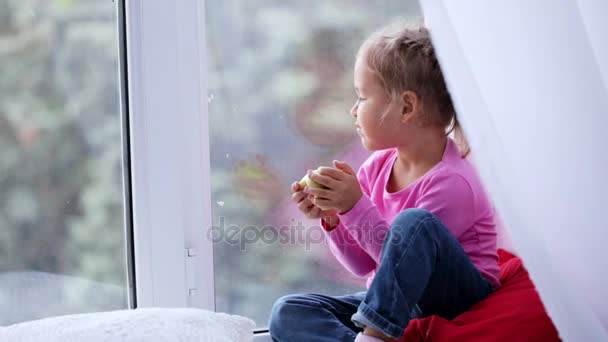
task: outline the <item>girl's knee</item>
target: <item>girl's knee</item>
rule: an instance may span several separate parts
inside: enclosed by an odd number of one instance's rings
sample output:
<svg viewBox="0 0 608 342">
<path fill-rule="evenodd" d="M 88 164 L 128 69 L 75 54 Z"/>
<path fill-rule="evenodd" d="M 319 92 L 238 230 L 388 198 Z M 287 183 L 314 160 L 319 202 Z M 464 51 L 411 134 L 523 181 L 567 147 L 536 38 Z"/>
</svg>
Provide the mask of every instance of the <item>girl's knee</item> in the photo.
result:
<svg viewBox="0 0 608 342">
<path fill-rule="evenodd" d="M 411 232 L 412 230 L 420 225 L 420 223 L 426 220 L 434 218 L 434 215 L 430 212 L 426 210 L 417 208 L 411 208 L 400 212 L 394 220 L 391 226 L 390 233 L 393 235 L 398 234 L 397 233 L 402 235 Z"/>
<path fill-rule="evenodd" d="M 434 216 L 432 213 L 424 209 L 416 208 L 410 208 L 403 211 L 398 214 L 394 221 L 396 224 L 397 222 L 403 225 L 415 225 L 416 223 L 429 218 L 433 218 Z"/>
<path fill-rule="evenodd" d="M 294 322 L 294 309 L 297 305 L 297 303 L 301 297 L 300 295 L 286 295 L 276 300 L 272 307 L 270 316 L 269 329 L 272 336 L 278 336 L 280 330 L 290 330 L 289 324 Z"/>
<path fill-rule="evenodd" d="M 270 320 L 270 328 L 272 329 L 273 325 L 277 325 L 280 321 L 282 317 L 284 314 L 286 307 L 289 305 L 288 300 L 291 295 L 287 295 L 287 296 L 280 297 L 280 298 L 276 300 L 272 307 L 271 311 Z"/>
<path fill-rule="evenodd" d="M 406 243 L 411 240 L 414 236 L 419 237 L 423 236 L 427 238 L 440 239 L 451 234 L 438 217 L 426 210 L 417 208 L 410 209 L 406 209 L 397 215 L 384 242 L 385 244 L 389 241 L 392 245 Z"/>
</svg>

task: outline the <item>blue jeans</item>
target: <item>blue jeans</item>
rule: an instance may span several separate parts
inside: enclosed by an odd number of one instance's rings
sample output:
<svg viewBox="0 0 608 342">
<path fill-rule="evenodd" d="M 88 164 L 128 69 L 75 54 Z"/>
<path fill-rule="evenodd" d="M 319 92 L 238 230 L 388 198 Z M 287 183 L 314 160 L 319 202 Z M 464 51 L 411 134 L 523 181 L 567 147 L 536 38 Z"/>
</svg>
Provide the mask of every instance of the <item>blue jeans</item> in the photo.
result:
<svg viewBox="0 0 608 342">
<path fill-rule="evenodd" d="M 269 327 L 273 341 L 300 342 L 346 341 L 352 342 L 358 332 L 363 331 L 363 327 L 372 327 L 395 339 L 400 339 L 411 318 L 438 315 L 448 319 L 452 319 L 486 297 L 493 291 L 493 287 L 481 274 L 472 263 L 457 240 L 436 216 L 427 211 L 419 209 L 409 209 L 400 213 L 394 221 L 384 241 L 380 264 L 374 279 L 368 291 L 336 297 L 314 294 L 284 296 L 276 301 L 271 312 Z"/>
</svg>

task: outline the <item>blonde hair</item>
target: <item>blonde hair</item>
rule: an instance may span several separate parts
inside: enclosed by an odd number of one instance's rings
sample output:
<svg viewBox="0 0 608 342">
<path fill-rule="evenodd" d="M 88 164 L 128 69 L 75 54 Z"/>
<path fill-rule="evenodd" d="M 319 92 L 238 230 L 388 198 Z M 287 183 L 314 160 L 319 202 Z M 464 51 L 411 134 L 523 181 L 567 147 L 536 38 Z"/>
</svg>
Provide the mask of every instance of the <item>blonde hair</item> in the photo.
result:
<svg viewBox="0 0 608 342">
<path fill-rule="evenodd" d="M 436 126 L 446 128 L 446 136 L 453 132 L 463 158 L 469 154 L 470 150 L 459 122 L 439 64 L 435 54 L 430 35 L 427 29 L 421 26 L 417 28 L 404 28 L 401 24 L 397 30 L 393 24 L 370 36 L 359 49 L 357 58 L 365 58 L 368 66 L 377 77 L 387 94 L 393 99 L 397 98 L 405 91 L 413 91 L 418 95 L 425 110 L 425 115 L 422 119 L 427 123 Z"/>
</svg>

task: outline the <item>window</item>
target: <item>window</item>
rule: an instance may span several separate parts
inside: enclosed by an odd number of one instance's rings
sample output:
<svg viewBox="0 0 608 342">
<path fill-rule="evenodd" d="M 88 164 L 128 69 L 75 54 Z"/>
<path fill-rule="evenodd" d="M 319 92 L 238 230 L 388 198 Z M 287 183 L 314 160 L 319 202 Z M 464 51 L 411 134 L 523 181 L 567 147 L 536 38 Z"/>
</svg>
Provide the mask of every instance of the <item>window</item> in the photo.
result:
<svg viewBox="0 0 608 342">
<path fill-rule="evenodd" d="M 331 163 L 332 158 L 347 161 L 356 169 L 367 156 L 354 132 L 349 110 L 355 97 L 352 84 L 354 53 L 365 36 L 400 15 L 410 21 L 421 20 L 417 1 L 332 0 L 316 2 L 257 0 L 117 1 L 75 0 L 0 0 L 0 53 L 2 57 L 0 87 L 1 190 L 0 213 L 0 324 L 70 313 L 134 307 L 134 286 L 137 291 L 137 306 L 191 306 L 248 316 L 264 327 L 272 304 L 281 295 L 298 292 L 316 292 L 334 295 L 363 290 L 363 280 L 352 277 L 330 256 L 317 220 L 304 220 L 290 200 L 289 183 L 301 178 L 307 170 Z M 121 84 L 128 95 L 129 121 L 121 113 L 119 59 L 129 82 Z M 133 247 L 131 251 L 131 192 L 132 196 Z M 117 21 L 124 23 L 124 33 L 117 30 Z M 128 52 L 119 57 L 119 45 Z"/>
<path fill-rule="evenodd" d="M 209 121 L 213 231 L 215 270 L 215 294 L 217 311 L 243 315 L 254 319 L 260 327 L 266 325 L 271 306 L 279 296 L 292 293 L 313 292 L 336 295 L 363 290 L 364 281 L 351 276 L 334 259 L 323 240 L 323 233 L 317 220 L 306 220 L 291 202 L 289 184 L 303 176 L 307 170 L 330 164 L 333 159 L 347 160 L 356 170 L 368 155 L 355 133 L 349 110 L 355 98 L 352 76 L 355 54 L 359 45 L 368 34 L 392 20 L 397 12 L 410 21 L 419 21 L 421 15 L 416 1 L 333 1 L 208 0 L 206 4 Z"/>
<path fill-rule="evenodd" d="M 81 0 L 36 1 L 32 0 L 0 0 L 0 138 L 0 191 L 2 195 L 0 201 L 0 325 L 64 314 L 128 308 L 129 297 L 127 274 L 124 193 L 118 63 L 118 40 L 116 6 L 111 1 Z"/>
</svg>

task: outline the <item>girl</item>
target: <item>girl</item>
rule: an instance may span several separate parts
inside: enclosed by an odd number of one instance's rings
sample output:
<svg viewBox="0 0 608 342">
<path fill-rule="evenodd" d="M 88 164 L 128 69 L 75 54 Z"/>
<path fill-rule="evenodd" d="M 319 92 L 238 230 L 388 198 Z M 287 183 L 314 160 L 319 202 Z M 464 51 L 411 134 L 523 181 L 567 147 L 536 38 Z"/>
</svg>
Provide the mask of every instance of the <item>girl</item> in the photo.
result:
<svg viewBox="0 0 608 342">
<path fill-rule="evenodd" d="M 284 296 L 274 304 L 270 319 L 270 333 L 274 341 L 390 341 L 400 338 L 412 318 L 436 315 L 451 319 L 486 297 L 499 286 L 494 210 L 472 165 L 464 158 L 469 151 L 463 138 L 460 145 L 447 136 L 454 128 L 456 137 L 462 137 L 450 96 L 448 92 L 427 29 L 385 30 L 373 35 L 360 47 L 355 64 L 354 81 L 358 98 L 351 111 L 357 131 L 365 148 L 374 152 L 356 173 L 345 163 L 334 161 L 334 168 L 322 167 L 318 173 L 309 173 L 309 177 L 328 189 L 300 188 L 297 182 L 292 185 L 293 199 L 307 216 L 321 218 L 333 254 L 349 271 L 359 276 L 368 276 L 368 291 L 344 296 L 334 297 L 314 294 Z M 323 212 L 318 207 L 334 208 Z"/>
</svg>

